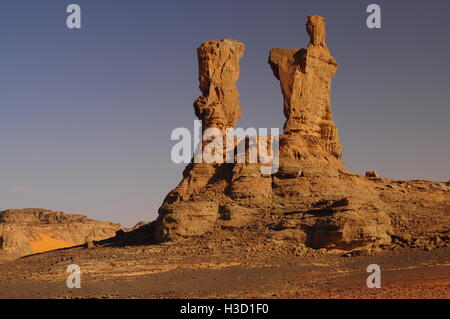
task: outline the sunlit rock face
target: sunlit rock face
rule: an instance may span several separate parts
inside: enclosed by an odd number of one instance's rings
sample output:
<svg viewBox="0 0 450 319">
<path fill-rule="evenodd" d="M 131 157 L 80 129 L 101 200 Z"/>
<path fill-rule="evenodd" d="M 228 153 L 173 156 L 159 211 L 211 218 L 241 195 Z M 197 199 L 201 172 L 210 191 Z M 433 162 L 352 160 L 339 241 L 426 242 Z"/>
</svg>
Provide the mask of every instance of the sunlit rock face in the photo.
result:
<svg viewBox="0 0 450 319">
<path fill-rule="evenodd" d="M 306 27 L 310 37 L 310 42 L 306 49 L 272 49 L 269 56 L 269 62 L 274 74 L 279 81 L 284 99 L 283 111 L 287 120 L 283 126 L 287 141 L 281 144 L 285 145 L 283 153 L 286 157 L 297 159 L 307 159 L 308 156 L 334 158 L 340 160 L 342 155 L 341 145 L 338 135 L 336 126 L 332 119 L 330 96 L 331 82 L 337 69 L 337 63 L 331 55 L 326 43 L 325 19 L 319 16 L 309 16 Z"/>
<path fill-rule="evenodd" d="M 198 97 L 194 103 L 195 113 L 198 118 L 202 121 L 204 130 L 212 127 L 222 129 L 230 128 L 234 127 L 241 115 L 241 110 L 239 98 L 239 93 L 236 85 L 240 72 L 240 68 L 239 61 L 244 53 L 244 44 L 238 41 L 230 39 L 225 39 L 218 41 L 211 41 L 205 42 L 197 49 L 199 69 L 199 88 L 203 95 Z"/>
</svg>

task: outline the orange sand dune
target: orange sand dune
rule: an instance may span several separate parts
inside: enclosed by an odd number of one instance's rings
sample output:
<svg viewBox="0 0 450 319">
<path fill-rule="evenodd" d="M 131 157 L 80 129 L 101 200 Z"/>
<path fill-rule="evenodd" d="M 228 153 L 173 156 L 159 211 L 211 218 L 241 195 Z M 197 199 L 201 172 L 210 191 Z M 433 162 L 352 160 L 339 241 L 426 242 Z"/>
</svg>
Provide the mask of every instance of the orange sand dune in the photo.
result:
<svg viewBox="0 0 450 319">
<path fill-rule="evenodd" d="M 40 233 L 40 240 L 38 241 L 30 242 L 30 245 L 32 249 L 33 253 L 39 253 L 57 249 L 75 246 L 75 244 L 56 239 L 55 239 L 44 234 Z"/>
</svg>

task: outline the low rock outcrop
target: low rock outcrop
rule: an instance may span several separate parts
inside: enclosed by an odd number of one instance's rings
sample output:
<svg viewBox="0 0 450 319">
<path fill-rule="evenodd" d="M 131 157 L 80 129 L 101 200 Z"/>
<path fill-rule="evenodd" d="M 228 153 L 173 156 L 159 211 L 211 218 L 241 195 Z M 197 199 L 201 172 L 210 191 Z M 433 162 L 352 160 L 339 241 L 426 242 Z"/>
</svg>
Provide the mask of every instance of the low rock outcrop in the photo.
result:
<svg viewBox="0 0 450 319">
<path fill-rule="evenodd" d="M 41 209 L 11 209 L 0 212 L 0 254 L 6 254 L 19 256 L 78 245 L 86 243 L 87 237 L 91 243 L 95 240 L 100 240 L 114 236 L 116 231 L 120 229 L 119 224 L 91 220 L 82 215 L 72 215 Z"/>
</svg>

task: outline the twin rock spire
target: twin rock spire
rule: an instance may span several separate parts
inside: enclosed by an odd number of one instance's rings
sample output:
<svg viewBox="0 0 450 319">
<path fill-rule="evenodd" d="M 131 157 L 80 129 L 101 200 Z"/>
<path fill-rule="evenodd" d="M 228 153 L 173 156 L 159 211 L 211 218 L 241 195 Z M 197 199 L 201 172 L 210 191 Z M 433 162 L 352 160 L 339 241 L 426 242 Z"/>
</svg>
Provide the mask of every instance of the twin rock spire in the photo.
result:
<svg viewBox="0 0 450 319">
<path fill-rule="evenodd" d="M 336 127 L 332 120 L 330 97 L 331 81 L 337 69 L 337 63 L 330 53 L 326 43 L 325 18 L 318 16 L 309 16 L 306 26 L 307 31 L 310 36 L 310 43 L 306 49 L 272 49 L 269 56 L 269 62 L 274 74 L 279 81 L 284 99 L 283 112 L 287 119 L 284 126 L 284 135 L 292 135 L 293 143 L 302 136 L 314 139 L 315 146 L 321 148 L 332 156 L 339 159 L 342 153 Z M 239 104 L 239 93 L 236 85 L 240 72 L 239 61 L 244 53 L 244 44 L 235 40 L 225 39 L 218 41 L 211 41 L 203 43 L 197 50 L 199 65 L 199 79 L 202 96 L 197 99 L 194 104 L 196 116 L 203 121 L 204 129 L 211 127 L 222 129 L 234 127 L 241 114 L 241 108 Z M 296 153 L 289 155 L 294 158 L 308 157 L 308 152 Z"/>
<path fill-rule="evenodd" d="M 159 216 L 154 225 L 154 235 L 156 241 L 170 240 L 179 237 L 197 236 L 218 229 L 243 227 L 255 219 L 268 214 L 276 208 L 286 209 L 303 201 L 310 202 L 311 192 L 333 194 L 333 182 L 328 181 L 323 185 L 321 179 L 318 183 L 312 179 L 326 177 L 337 179 L 348 172 L 341 161 L 341 144 L 338 137 L 336 126 L 332 120 L 330 97 L 331 81 L 337 69 L 337 63 L 330 53 L 326 44 L 325 19 L 319 16 L 309 16 L 305 27 L 310 36 L 310 42 L 306 49 L 272 49 L 269 56 L 269 63 L 275 76 L 279 80 L 284 100 L 283 108 L 286 119 L 284 131 L 279 140 L 279 171 L 272 175 L 261 175 L 258 164 L 246 163 L 226 163 L 222 164 L 190 163 L 184 171 L 182 180 L 178 186 L 168 194 L 159 210 Z M 203 123 L 203 131 L 209 128 L 216 128 L 224 131 L 235 126 L 242 112 L 240 105 L 238 89 L 236 85 L 240 72 L 239 61 L 244 53 L 244 44 L 232 39 L 204 42 L 197 50 L 199 67 L 199 87 L 202 94 L 194 103 L 195 114 Z"/>
</svg>

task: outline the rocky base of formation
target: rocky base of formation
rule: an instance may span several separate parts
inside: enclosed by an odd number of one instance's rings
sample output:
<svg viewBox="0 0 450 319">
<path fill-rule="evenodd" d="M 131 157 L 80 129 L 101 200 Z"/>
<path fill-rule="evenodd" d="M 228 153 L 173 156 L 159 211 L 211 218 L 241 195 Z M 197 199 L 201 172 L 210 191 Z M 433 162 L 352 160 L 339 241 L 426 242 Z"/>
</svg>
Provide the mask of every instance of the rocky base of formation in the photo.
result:
<svg viewBox="0 0 450 319">
<path fill-rule="evenodd" d="M 78 245 L 115 236 L 116 232 L 121 228 L 119 224 L 91 220 L 82 215 L 72 215 L 41 209 L 11 209 L 0 212 L 0 255 L 12 255 L 21 256 L 50 250 Z"/>
<path fill-rule="evenodd" d="M 318 249 L 353 251 L 357 253 L 363 249 L 367 251 L 396 246 L 401 247 L 418 248 L 426 250 L 450 245 L 450 182 L 444 183 L 425 181 L 400 181 L 381 178 L 372 178 L 349 174 L 343 174 L 332 177 L 286 177 L 274 176 L 268 179 L 269 186 L 264 194 L 266 206 L 261 205 L 261 193 L 252 188 L 243 188 L 247 193 L 239 198 L 221 190 L 214 194 L 213 189 L 219 185 L 209 185 L 208 193 L 204 193 L 191 201 L 163 205 L 161 218 L 130 235 L 129 239 L 136 238 L 136 234 L 140 234 L 140 240 L 156 243 L 164 241 L 188 240 L 192 238 L 227 237 L 237 232 L 244 232 L 253 237 L 259 237 L 260 241 L 289 242 L 299 247 Z"/>
</svg>

